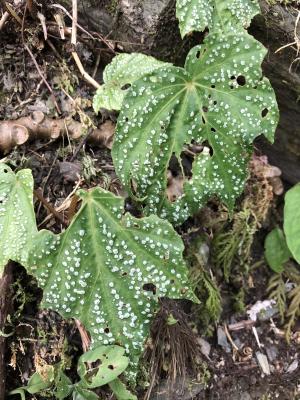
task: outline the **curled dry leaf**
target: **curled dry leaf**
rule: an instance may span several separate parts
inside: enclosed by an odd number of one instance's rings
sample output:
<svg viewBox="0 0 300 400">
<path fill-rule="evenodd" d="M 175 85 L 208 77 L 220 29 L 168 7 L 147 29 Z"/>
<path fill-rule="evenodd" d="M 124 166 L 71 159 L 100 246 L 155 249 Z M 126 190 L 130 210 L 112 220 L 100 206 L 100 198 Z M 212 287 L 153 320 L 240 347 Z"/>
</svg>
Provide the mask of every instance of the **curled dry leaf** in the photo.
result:
<svg viewBox="0 0 300 400">
<path fill-rule="evenodd" d="M 10 151 L 14 146 L 24 144 L 27 140 L 42 139 L 56 139 L 62 136 L 68 135 L 71 139 L 77 139 L 84 134 L 83 124 L 71 118 L 54 119 L 47 117 L 42 111 L 34 111 L 30 116 L 22 117 L 16 120 L 0 121 L 0 150 L 6 153 Z M 114 125 L 111 121 L 107 121 L 97 129 L 90 135 L 89 140 L 93 143 L 111 148 L 114 131 Z"/>
</svg>

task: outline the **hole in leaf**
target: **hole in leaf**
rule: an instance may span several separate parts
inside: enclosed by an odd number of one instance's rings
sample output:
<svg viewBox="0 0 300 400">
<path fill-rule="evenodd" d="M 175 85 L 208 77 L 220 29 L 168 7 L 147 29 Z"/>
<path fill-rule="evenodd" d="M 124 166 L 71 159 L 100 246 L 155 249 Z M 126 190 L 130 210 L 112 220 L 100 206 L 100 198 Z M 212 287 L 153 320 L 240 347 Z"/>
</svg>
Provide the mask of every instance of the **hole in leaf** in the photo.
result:
<svg viewBox="0 0 300 400">
<path fill-rule="evenodd" d="M 211 130 L 212 132 L 216 132 L 216 129 L 212 127 L 211 126 Z"/>
<path fill-rule="evenodd" d="M 236 80 L 239 86 L 244 86 L 246 84 L 246 80 L 245 76 L 241 75 L 239 76 L 238 76 Z"/>
<path fill-rule="evenodd" d="M 127 276 L 127 272 L 123 272 L 122 275 L 123 276 Z"/>
<path fill-rule="evenodd" d="M 214 103 L 212 104 L 217 105 L 218 102 L 216 100 L 212 102 Z"/>
<path fill-rule="evenodd" d="M 211 88 L 215 88 L 216 87 L 213 83 L 211 86 Z"/>
<path fill-rule="evenodd" d="M 122 86 L 121 89 L 122 90 L 126 90 L 130 88 L 131 86 L 131 84 L 126 84 Z"/>
<path fill-rule="evenodd" d="M 104 330 L 104 331 L 107 335 L 110 331 L 110 330 L 107 326 Z"/>
<path fill-rule="evenodd" d="M 197 50 L 196 57 L 198 59 L 199 59 L 201 55 L 200 49 L 198 52 Z"/>
<path fill-rule="evenodd" d="M 235 80 L 236 78 L 233 74 L 230 78 L 231 80 Z"/>
<path fill-rule="evenodd" d="M 203 149 L 204 147 L 209 148 L 210 157 L 211 156 L 213 155 L 213 151 L 212 147 L 211 147 L 209 142 L 206 140 L 202 143 Z"/>
<path fill-rule="evenodd" d="M 203 124 L 206 124 L 206 122 L 203 116 L 202 115 L 202 120 Z"/>
<path fill-rule="evenodd" d="M 183 194 L 183 189 L 184 179 L 181 174 L 176 175 L 178 176 L 173 175 L 172 171 L 168 170 L 167 177 L 167 182 L 166 195 L 169 201 L 173 202 Z"/>
<path fill-rule="evenodd" d="M 145 291 L 152 292 L 155 296 L 157 288 L 156 287 L 153 283 L 148 283 L 143 285 L 143 290 Z"/>
<path fill-rule="evenodd" d="M 203 106 L 202 109 L 202 111 L 206 113 L 207 111 L 208 113 L 208 107 L 207 106 Z"/>
<path fill-rule="evenodd" d="M 108 365 L 108 367 L 110 370 L 114 370 L 114 366 L 112 365 Z"/>
<path fill-rule="evenodd" d="M 4 173 L 8 173 L 8 170 L 6 169 L 3 170 Z"/>
<path fill-rule="evenodd" d="M 263 118 L 266 117 L 269 111 L 267 108 L 265 108 L 263 109 L 261 114 Z"/>
<path fill-rule="evenodd" d="M 125 121 L 128 122 L 129 120 L 128 116 L 127 118 L 126 116 Z"/>
</svg>

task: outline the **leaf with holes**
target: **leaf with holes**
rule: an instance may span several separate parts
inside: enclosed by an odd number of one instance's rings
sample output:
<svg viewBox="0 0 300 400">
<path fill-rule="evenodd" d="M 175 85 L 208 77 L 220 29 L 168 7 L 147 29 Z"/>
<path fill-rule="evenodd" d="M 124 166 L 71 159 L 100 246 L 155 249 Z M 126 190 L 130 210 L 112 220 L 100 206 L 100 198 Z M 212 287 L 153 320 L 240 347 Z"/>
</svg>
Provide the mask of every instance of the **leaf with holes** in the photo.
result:
<svg viewBox="0 0 300 400">
<path fill-rule="evenodd" d="M 284 231 L 286 236 L 287 244 L 295 260 L 300 264 L 300 183 L 288 191 L 285 196 L 284 217 Z"/>
<path fill-rule="evenodd" d="M 125 347 L 130 358 L 132 371 L 143 348 L 144 341 L 148 334 L 150 323 L 157 306 L 157 297 L 169 297 L 175 299 L 184 298 L 197 301 L 189 285 L 187 276 L 188 272 L 182 256 L 184 246 L 179 236 L 169 223 L 154 216 L 142 219 L 135 218 L 128 214 L 123 215 L 124 199 L 101 189 L 96 188 L 88 192 L 80 191 L 79 195 L 83 201 L 81 208 L 66 231 L 58 236 L 46 231 L 41 231 L 35 241 L 30 258 L 31 271 L 38 279 L 39 284 L 44 292 L 42 306 L 56 311 L 66 318 L 76 318 L 82 322 L 91 335 L 93 346 L 115 344 Z"/>
<path fill-rule="evenodd" d="M 111 382 L 124 372 L 128 365 L 129 359 L 124 355 L 125 349 L 119 346 L 114 345 L 110 346 L 104 346 L 100 346 L 85 353 L 79 358 L 77 371 L 81 379 L 79 385 L 85 388 L 97 388 Z M 95 363 L 99 363 L 98 367 L 94 367 Z M 93 366 L 91 368 L 87 368 L 88 364 Z"/>
<path fill-rule="evenodd" d="M 278 110 L 274 92 L 268 80 L 262 77 L 261 63 L 266 53 L 266 49 L 245 32 L 238 35 L 230 34 L 225 35 L 213 34 L 208 35 L 203 45 L 193 48 L 188 55 L 184 69 L 173 66 L 160 68 L 136 81 L 127 94 L 118 121 L 112 153 L 117 173 L 130 194 L 146 204 L 146 213 L 156 213 L 176 224 L 183 222 L 186 218 L 201 207 L 211 196 L 216 195 L 232 210 L 236 197 L 242 192 L 247 174 L 247 166 L 254 139 L 262 133 L 272 142 L 278 118 Z M 183 150 L 191 143 L 204 144 L 204 151 L 194 157 L 193 171 L 186 171 L 182 162 L 181 169 L 186 179 L 183 189 L 183 194 L 172 203 L 166 197 L 168 169 L 175 155 L 180 165 Z"/>
<path fill-rule="evenodd" d="M 244 27 L 247 28 L 250 24 L 253 17 L 261 11 L 257 0 L 177 0 L 176 5 L 176 12 L 182 37 L 194 31 L 203 31 L 207 26 L 210 31 L 232 31 L 237 32 Z"/>
<path fill-rule="evenodd" d="M 37 232 L 36 224 L 33 206 L 33 178 L 30 170 L 26 169 L 22 170 L 15 174 L 7 165 L 0 163 L 0 255 L 0 279 L 5 266 L 9 260 L 18 262 L 26 266 L 29 246 L 34 236 Z"/>
<path fill-rule="evenodd" d="M 103 78 L 104 83 L 97 91 L 93 100 L 93 108 L 97 114 L 102 107 L 109 110 L 120 110 L 122 105 L 123 100 L 131 84 L 145 74 L 149 73 L 160 67 L 168 65 L 168 64 L 146 55 L 137 53 L 130 54 L 121 54 L 114 57 L 111 63 L 104 69 Z"/>
</svg>

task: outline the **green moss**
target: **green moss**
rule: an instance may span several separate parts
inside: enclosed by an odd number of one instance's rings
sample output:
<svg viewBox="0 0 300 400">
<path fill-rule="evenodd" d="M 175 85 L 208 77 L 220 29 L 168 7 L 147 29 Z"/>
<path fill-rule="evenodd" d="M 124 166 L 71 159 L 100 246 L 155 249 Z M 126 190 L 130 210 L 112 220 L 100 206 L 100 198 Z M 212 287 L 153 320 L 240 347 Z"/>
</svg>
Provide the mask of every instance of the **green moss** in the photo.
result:
<svg viewBox="0 0 300 400">
<path fill-rule="evenodd" d="M 106 7 L 107 12 L 108 12 L 112 15 L 114 15 L 116 12 L 119 2 L 119 0 L 111 0 L 109 4 Z"/>
</svg>

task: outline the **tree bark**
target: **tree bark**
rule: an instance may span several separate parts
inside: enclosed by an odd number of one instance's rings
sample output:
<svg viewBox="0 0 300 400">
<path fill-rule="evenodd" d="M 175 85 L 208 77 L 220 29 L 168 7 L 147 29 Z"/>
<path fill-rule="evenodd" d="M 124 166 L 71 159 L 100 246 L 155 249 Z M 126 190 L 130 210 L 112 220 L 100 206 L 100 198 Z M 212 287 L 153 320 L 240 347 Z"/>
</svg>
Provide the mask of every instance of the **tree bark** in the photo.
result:
<svg viewBox="0 0 300 400">
<path fill-rule="evenodd" d="M 9 263 L 6 267 L 2 276 L 0 280 L 0 333 L 1 331 L 0 340 L 0 400 L 6 400 L 5 392 L 6 370 L 7 370 L 6 365 L 5 357 L 6 351 L 6 340 L 4 334 L 7 317 L 11 311 L 12 306 L 11 301 L 12 298 L 11 293 L 11 285 L 13 282 L 13 273 L 12 275 L 13 267 L 13 263 Z"/>
<path fill-rule="evenodd" d="M 300 181 L 300 79 L 299 62 L 292 64 L 297 57 L 297 52 L 291 46 L 284 49 L 279 52 L 275 53 L 279 48 L 295 41 L 295 28 L 298 11 L 291 7 L 284 7 L 277 4 L 272 6 L 264 0 L 260 1 L 262 10 L 262 15 L 256 17 L 253 22 L 250 28 L 250 32 L 255 38 L 263 43 L 269 50 L 264 62 L 263 67 L 264 74 L 269 78 L 275 91 L 280 111 L 280 121 L 276 132 L 275 141 L 273 145 L 261 138 L 257 142 L 259 147 L 263 153 L 267 154 L 270 163 L 277 166 L 282 170 L 284 179 L 290 183 L 294 184 Z M 299 22 L 296 32 L 300 39 L 300 24 Z"/>
</svg>

